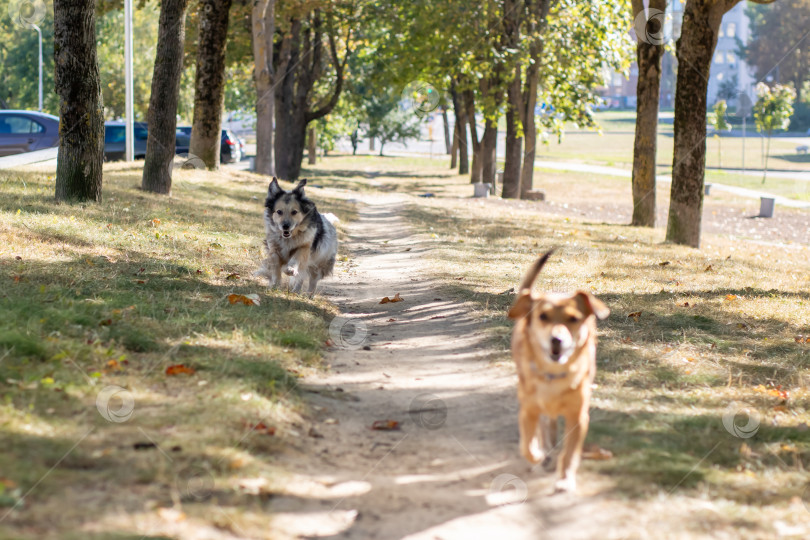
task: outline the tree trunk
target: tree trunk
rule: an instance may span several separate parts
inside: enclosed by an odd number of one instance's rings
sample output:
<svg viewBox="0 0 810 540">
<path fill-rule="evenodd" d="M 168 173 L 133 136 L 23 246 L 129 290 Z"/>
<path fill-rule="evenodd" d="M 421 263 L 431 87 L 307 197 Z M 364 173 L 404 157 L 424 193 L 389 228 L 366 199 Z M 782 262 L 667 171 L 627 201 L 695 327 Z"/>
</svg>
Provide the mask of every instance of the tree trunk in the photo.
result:
<svg viewBox="0 0 810 540">
<path fill-rule="evenodd" d="M 637 84 L 637 112 L 635 134 L 632 180 L 633 203 L 634 203 L 631 225 L 638 226 L 654 227 L 656 219 L 656 156 L 659 94 L 661 74 L 661 60 L 664 50 L 664 44 L 653 44 L 644 39 L 638 39 L 637 48 L 638 79 Z M 650 0 L 649 8 L 664 12 L 666 8 L 666 0 Z M 635 16 L 644 11 L 643 0 L 633 0 L 633 11 Z M 663 32 L 663 28 L 650 30 Z M 664 24 L 656 18 L 657 23 Z"/>
<path fill-rule="evenodd" d="M 444 132 L 444 136 L 446 149 L 446 154 L 451 154 L 452 149 L 451 136 L 448 117 L 447 113 L 447 109 L 444 105 L 442 108 L 442 116 Z"/>
<path fill-rule="evenodd" d="M 679 68 L 677 74 L 675 104 L 673 171 L 666 241 L 699 248 L 701 226 L 706 149 L 707 90 L 710 67 L 717 40 L 719 26 L 727 4 L 714 0 L 690 0 L 685 6 L 681 35 L 676 44 L 677 57 Z M 737 2 L 731 1 L 728 10 Z"/>
<path fill-rule="evenodd" d="M 335 71 L 335 86 L 333 92 L 318 103 L 314 109 L 310 101 L 313 88 L 324 72 L 323 43 L 325 26 L 318 9 L 306 14 L 304 19 L 293 19 L 281 45 L 275 83 L 276 121 L 275 154 L 276 174 L 287 180 L 295 180 L 299 178 L 306 141 L 307 125 L 311 122 L 327 115 L 336 105 L 342 90 L 344 69 L 349 57 L 348 43 L 350 35 L 346 36 L 346 55 L 343 62 L 339 61 L 334 34 L 327 35 L 332 66 Z"/>
<path fill-rule="evenodd" d="M 276 0 L 254 0 L 252 11 L 252 26 L 254 65 L 254 78 L 256 93 L 256 140 L 257 144 L 254 171 L 260 174 L 271 176 L 275 171 L 273 156 L 274 135 L 275 97 L 273 87 L 275 75 L 273 64 L 274 55 L 275 9 Z"/>
<path fill-rule="evenodd" d="M 95 21 L 95 0 L 54 0 L 54 43 L 55 89 L 60 99 L 60 140 L 57 163 L 55 195 L 58 200 L 75 200 L 102 201 L 102 173 L 104 138 L 104 126 L 103 107 L 96 48 Z"/>
<path fill-rule="evenodd" d="M 459 128 L 457 118 L 454 123 L 454 127 L 452 139 L 452 143 L 450 151 L 451 159 L 450 168 L 451 170 L 456 168 L 458 163 L 458 152 L 459 146 L 458 142 L 459 134 L 458 136 Z"/>
<path fill-rule="evenodd" d="M 209 170 L 219 169 L 222 121 L 222 113 L 224 105 L 225 61 L 229 15 L 231 0 L 201 0 L 199 12 L 200 16 L 195 89 L 195 96 L 190 153 L 201 159 Z"/>
<path fill-rule="evenodd" d="M 519 198 L 521 193 L 521 174 L 523 114 L 521 79 L 521 58 L 514 58 L 511 62 L 515 64 L 512 70 L 512 77 L 507 86 L 505 157 L 504 161 L 502 193 L 502 198 Z M 517 50 L 519 46 L 522 5 L 521 0 L 504 0 L 503 7 L 503 27 L 502 42 L 504 50 Z"/>
<path fill-rule="evenodd" d="M 485 128 L 481 143 L 481 164 L 482 168 L 481 173 L 482 182 L 487 183 L 491 183 L 494 190 L 497 186 L 497 179 L 496 175 L 497 165 L 496 155 L 497 135 L 497 119 L 485 120 Z"/>
<path fill-rule="evenodd" d="M 526 35 L 534 37 L 529 46 L 530 61 L 526 67 L 526 80 L 523 92 L 523 122 L 525 143 L 520 185 L 521 189 L 520 197 L 525 198 L 527 193 L 533 189 L 534 164 L 536 155 L 537 133 L 535 118 L 535 109 L 537 101 L 537 93 L 539 81 L 539 68 L 544 47 L 543 32 L 547 25 L 548 13 L 554 0 L 527 0 L 527 12 L 531 14 L 527 19 L 529 25 L 526 31 Z"/>
<path fill-rule="evenodd" d="M 473 145 L 473 153 L 472 166 L 470 172 L 471 183 L 478 183 L 482 182 L 483 169 L 482 150 L 482 144 L 478 137 L 478 132 L 475 120 L 475 111 L 474 92 L 471 90 L 466 90 L 463 95 L 465 114 L 467 120 L 470 128 L 472 145 Z"/>
<path fill-rule="evenodd" d="M 316 165 L 316 154 L 317 150 L 316 135 L 316 130 L 314 125 L 311 125 L 308 129 L 308 165 Z"/>
<path fill-rule="evenodd" d="M 176 148 L 176 119 L 179 89 L 182 72 L 183 48 L 185 37 L 185 12 L 188 0 L 162 0 L 159 21 L 159 31 L 148 114 L 148 136 L 145 161 L 142 178 L 142 188 L 147 191 L 164 194 L 171 194 L 171 168 Z"/>
<path fill-rule="evenodd" d="M 469 168 L 468 150 L 467 139 L 467 118 L 462 99 L 455 88 L 455 83 L 451 88 L 451 95 L 453 102 L 454 111 L 456 122 L 455 142 L 458 147 L 458 174 L 469 174 Z"/>
<path fill-rule="evenodd" d="M 522 148 L 523 138 L 518 136 L 522 127 L 521 109 L 523 108 L 521 90 L 520 65 L 515 67 L 514 77 L 507 89 L 506 133 L 504 170 L 503 177 L 502 198 L 519 198 L 521 194 L 521 171 Z"/>
<path fill-rule="evenodd" d="M 537 96 L 537 89 L 539 77 L 537 62 L 527 66 L 526 81 L 524 92 L 524 102 L 525 106 L 524 115 L 524 136 L 525 142 L 522 169 L 521 173 L 520 194 L 521 199 L 526 198 L 526 194 L 533 189 L 534 163 L 536 155 L 537 133 L 534 110 L 536 106 Z"/>
<path fill-rule="evenodd" d="M 374 137 L 370 137 L 369 140 L 369 151 L 374 151 L 375 149 L 375 139 Z"/>
</svg>

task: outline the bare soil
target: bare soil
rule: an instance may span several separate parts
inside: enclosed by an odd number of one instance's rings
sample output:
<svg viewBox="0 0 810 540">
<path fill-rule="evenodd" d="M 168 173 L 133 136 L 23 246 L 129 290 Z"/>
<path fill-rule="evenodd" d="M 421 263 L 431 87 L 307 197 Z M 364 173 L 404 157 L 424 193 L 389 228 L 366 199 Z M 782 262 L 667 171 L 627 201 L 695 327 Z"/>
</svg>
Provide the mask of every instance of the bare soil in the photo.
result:
<svg viewBox="0 0 810 540">
<path fill-rule="evenodd" d="M 344 264 L 323 292 L 340 306 L 349 323 L 332 336 L 336 343 L 329 372 L 305 380 L 312 409 L 308 431 L 275 463 L 283 473 L 270 509 L 275 515 L 271 528 L 281 537 L 473 539 L 478 538 L 602 538 L 643 536 L 643 524 L 622 518 L 632 507 L 608 500 L 604 494 L 607 482 L 588 472 L 587 463 L 580 476 L 579 494 L 552 494 L 553 476 L 528 466 L 519 456 L 514 372 L 510 361 L 488 343 L 484 323 L 477 321 L 469 306 L 438 291 L 419 258 L 426 249 L 425 239 L 413 234 L 398 213 L 403 201 L 395 196 L 378 198 L 364 197 L 359 219 L 350 226 L 350 242 L 341 248 L 352 253 L 351 264 Z M 371 429 L 374 423 L 397 422 L 391 431 Z M 381 299 L 399 293 L 403 301 L 380 304 Z"/>
</svg>

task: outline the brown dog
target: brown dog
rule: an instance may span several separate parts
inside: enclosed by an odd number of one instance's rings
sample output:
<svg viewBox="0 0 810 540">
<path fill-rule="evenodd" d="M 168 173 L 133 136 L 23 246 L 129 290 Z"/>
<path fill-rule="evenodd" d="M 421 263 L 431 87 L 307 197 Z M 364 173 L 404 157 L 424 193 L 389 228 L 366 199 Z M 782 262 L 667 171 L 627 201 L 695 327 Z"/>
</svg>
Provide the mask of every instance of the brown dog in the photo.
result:
<svg viewBox="0 0 810 540">
<path fill-rule="evenodd" d="M 512 338 L 512 352 L 519 379 L 518 385 L 520 444 L 521 454 L 531 463 L 543 462 L 546 468 L 554 467 L 557 419 L 561 416 L 565 419 L 565 437 L 561 460 L 557 460 L 558 479 L 555 484 L 555 491 L 573 491 L 576 487 L 576 474 L 589 421 L 589 400 L 596 367 L 596 318 L 603 319 L 609 315 L 608 308 L 587 291 L 578 291 L 572 295 L 551 294 L 541 295 L 532 293 L 531 288 L 539 273 L 553 251 L 552 249 L 535 263 L 524 279 L 515 301 L 507 315 L 516 322 Z M 538 424 L 541 437 L 538 441 Z"/>
</svg>

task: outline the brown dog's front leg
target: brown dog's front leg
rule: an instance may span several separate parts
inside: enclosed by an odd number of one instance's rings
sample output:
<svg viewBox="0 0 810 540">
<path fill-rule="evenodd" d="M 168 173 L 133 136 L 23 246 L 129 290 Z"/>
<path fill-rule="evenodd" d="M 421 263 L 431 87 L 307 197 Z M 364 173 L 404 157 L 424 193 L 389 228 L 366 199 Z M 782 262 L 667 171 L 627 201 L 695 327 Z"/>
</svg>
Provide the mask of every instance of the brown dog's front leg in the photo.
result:
<svg viewBox="0 0 810 540">
<path fill-rule="evenodd" d="M 544 456 L 538 437 L 538 422 L 540 415 L 540 411 L 539 407 L 533 405 L 531 406 L 521 406 L 519 414 L 520 444 L 521 455 L 528 461 L 534 464 L 540 462 Z"/>
<path fill-rule="evenodd" d="M 545 454 L 545 458 L 542 465 L 547 472 L 553 472 L 556 468 L 556 459 L 559 453 L 557 450 L 557 417 L 550 417 L 547 415 L 542 415 L 540 419 L 540 428 L 542 447 Z"/>
<path fill-rule="evenodd" d="M 587 434 L 589 419 L 587 404 L 576 414 L 565 415 L 565 441 L 563 453 L 558 463 L 558 479 L 555 483 L 555 491 L 574 491 L 576 487 L 576 474 L 580 461 L 583 444 Z"/>
</svg>

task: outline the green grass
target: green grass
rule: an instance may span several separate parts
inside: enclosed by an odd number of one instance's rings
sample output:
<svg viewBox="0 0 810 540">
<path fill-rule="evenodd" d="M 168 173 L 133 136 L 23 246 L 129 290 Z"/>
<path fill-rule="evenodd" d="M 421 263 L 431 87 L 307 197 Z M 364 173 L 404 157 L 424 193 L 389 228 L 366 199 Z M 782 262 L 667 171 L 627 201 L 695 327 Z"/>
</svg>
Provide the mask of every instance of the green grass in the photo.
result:
<svg viewBox="0 0 810 540">
<path fill-rule="evenodd" d="M 126 532 L 140 530 L 132 521 L 118 523 L 118 509 L 129 508 L 129 519 L 135 520 L 148 499 L 158 508 L 172 506 L 172 487 L 184 482 L 181 472 L 191 465 L 203 468 L 215 486 L 227 486 L 234 475 L 267 473 L 267 460 L 278 451 L 305 408 L 298 391 L 298 377 L 321 368 L 321 352 L 335 308 L 324 301 L 267 289 L 265 283 L 251 277 L 261 258 L 263 200 L 267 181 L 246 173 L 219 174 L 184 170 L 175 175 L 172 198 L 141 192 L 138 166 L 112 165 L 105 170 L 103 204 L 58 204 L 53 198 L 53 174 L 0 171 L 0 366 L 0 426 L 4 448 L 0 455 L 0 518 L 0 537 L 42 538 L 29 524 L 47 523 L 42 530 L 58 537 L 86 526 L 103 532 L 98 538 L 127 537 Z M 135 400 L 131 417 L 125 422 L 108 422 L 97 409 L 99 395 L 109 386 L 121 387 Z M 355 215 L 352 205 L 319 192 L 319 209 L 336 213 L 346 223 Z M 227 294 L 258 293 L 261 306 L 230 305 Z M 199 500 L 185 511 L 211 515 L 217 501 Z M 167 376 L 166 368 L 181 363 L 195 373 Z M 259 421 L 276 429 L 274 436 L 251 431 Z M 120 395 L 108 402 L 107 410 L 117 411 L 125 404 Z M 134 444 L 152 442 L 159 448 L 136 450 Z"/>
<path fill-rule="evenodd" d="M 634 140 L 635 116 L 634 111 L 602 111 L 595 115 L 600 130 L 580 129 L 572 125 L 566 126 L 566 133 L 559 145 L 555 138 L 546 144 L 538 144 L 537 159 L 570 160 L 630 169 L 632 165 Z M 710 134 L 706 141 L 706 165 L 711 168 L 718 167 L 744 169 L 763 168 L 765 151 L 762 137 L 751 127 L 743 145 L 742 137 L 716 137 Z M 810 156 L 796 154 L 797 143 L 780 137 L 773 137 L 771 143 L 769 170 L 794 171 L 810 171 Z M 669 174 L 672 166 L 674 141 L 672 124 L 661 122 L 658 128 L 656 161 L 661 173 Z M 722 152 L 718 157 L 718 144 Z"/>
<path fill-rule="evenodd" d="M 664 505 L 676 506 L 693 497 L 709 497 L 724 504 L 730 516 L 717 516 L 718 527 L 740 527 L 733 515 L 747 514 L 750 505 L 759 505 L 757 517 L 748 515 L 748 526 L 769 532 L 774 518 L 799 523 L 807 517 L 799 501 L 807 484 L 803 468 L 810 460 L 810 393 L 806 390 L 810 375 L 810 346 L 796 342 L 796 336 L 810 334 L 810 266 L 806 246 L 790 249 L 750 245 L 704 233 L 704 249 L 700 251 L 661 243 L 663 232 L 561 217 L 524 202 L 470 201 L 466 178 L 450 177 L 434 199 L 414 199 L 405 214 L 432 247 L 426 255 L 435 277 L 443 284 L 442 296 L 470 302 L 470 311 L 478 315 L 506 362 L 511 324 L 504 315 L 515 296 L 503 293 L 516 285 L 535 256 L 552 246 L 559 247 L 537 284 L 541 290 L 590 289 L 607 303 L 613 314 L 600 325 L 599 368 L 593 402 L 590 442 L 612 451 L 614 459 L 587 463 L 584 468 L 611 478 L 615 496 L 637 499 L 641 511 L 660 497 Z M 614 203 L 617 192 L 608 187 L 626 180 L 561 174 L 568 194 Z M 759 430 L 749 439 L 736 437 L 724 427 L 723 417 L 736 402 L 759 413 Z M 567 200 L 543 172 L 537 174 L 556 202 Z M 788 401 L 779 398 L 778 387 L 788 391 Z M 745 425 L 747 418 L 738 416 L 736 425 Z M 639 319 L 627 316 L 641 310 Z"/>
</svg>

